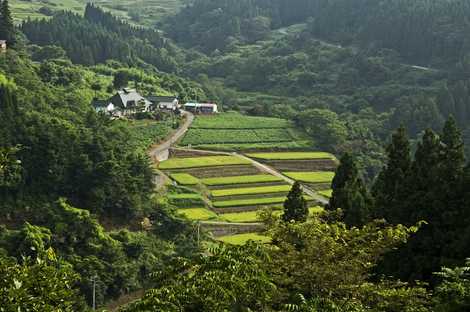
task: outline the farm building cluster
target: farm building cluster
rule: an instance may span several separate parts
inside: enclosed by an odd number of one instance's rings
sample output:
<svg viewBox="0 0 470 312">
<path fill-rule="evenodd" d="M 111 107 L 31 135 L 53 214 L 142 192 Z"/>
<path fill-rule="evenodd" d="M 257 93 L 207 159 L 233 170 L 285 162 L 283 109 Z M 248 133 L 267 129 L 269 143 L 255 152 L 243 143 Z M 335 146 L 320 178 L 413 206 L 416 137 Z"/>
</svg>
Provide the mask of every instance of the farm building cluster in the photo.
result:
<svg viewBox="0 0 470 312">
<path fill-rule="evenodd" d="M 158 110 L 171 111 L 175 112 L 182 109 L 198 114 L 213 114 L 218 112 L 217 105 L 212 103 L 187 103 L 182 106 L 180 104 L 177 96 L 164 96 L 152 95 L 145 97 L 140 94 L 136 89 L 125 88 L 120 90 L 108 100 L 94 100 L 93 105 L 96 111 L 104 113 L 118 118 L 130 116 L 137 113 L 144 112 L 153 112 Z"/>
</svg>

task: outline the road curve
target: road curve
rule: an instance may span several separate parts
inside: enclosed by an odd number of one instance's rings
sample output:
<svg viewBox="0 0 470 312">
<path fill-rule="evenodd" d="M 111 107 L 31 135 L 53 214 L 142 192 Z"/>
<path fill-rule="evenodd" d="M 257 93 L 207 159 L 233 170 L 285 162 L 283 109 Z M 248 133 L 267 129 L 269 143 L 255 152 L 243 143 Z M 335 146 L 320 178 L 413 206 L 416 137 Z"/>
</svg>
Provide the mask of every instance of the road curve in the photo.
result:
<svg viewBox="0 0 470 312">
<path fill-rule="evenodd" d="M 185 118 L 184 124 L 177 129 L 172 135 L 163 142 L 151 148 L 148 153 L 152 160 L 156 161 L 154 162 L 167 160 L 169 156 L 169 151 L 170 147 L 180 139 L 186 132 L 192 123 L 194 119 L 194 115 L 191 113 L 186 111 L 182 111 L 182 114 Z"/>
</svg>

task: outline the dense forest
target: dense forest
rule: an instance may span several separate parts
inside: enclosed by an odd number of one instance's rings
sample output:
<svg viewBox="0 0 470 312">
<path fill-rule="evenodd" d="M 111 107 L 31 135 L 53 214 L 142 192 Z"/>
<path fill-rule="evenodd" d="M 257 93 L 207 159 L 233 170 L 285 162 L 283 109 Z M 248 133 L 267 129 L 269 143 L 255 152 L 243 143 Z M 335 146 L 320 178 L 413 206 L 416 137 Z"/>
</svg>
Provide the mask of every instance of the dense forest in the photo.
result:
<svg viewBox="0 0 470 312">
<path fill-rule="evenodd" d="M 145 294 L 121 311 L 359 311 L 458 312 L 470 309 L 469 240 L 470 127 L 469 26 L 470 3 L 462 0 L 392 0 L 195 0 L 158 22 L 159 30 L 125 22 L 94 4 L 86 5 L 83 16 L 70 12 L 54 12 L 48 19 L 28 19 L 15 27 L 7 0 L 0 4 L 0 40 L 7 40 L 8 49 L 0 54 L 0 278 L 0 311 L 90 311 L 94 287 L 98 306 L 137 291 Z M 181 101 L 216 101 L 223 110 L 236 110 L 249 115 L 283 117 L 306 133 L 315 148 L 331 152 L 341 158 L 332 183 L 332 196 L 324 211 L 311 219 L 300 186 L 296 183 L 288 195 L 280 218 L 269 208 L 260 213 L 272 243 L 251 242 L 241 247 L 220 243 L 177 214 L 165 194 L 154 192 L 154 169 L 146 151 L 158 131 L 139 132 L 131 126 L 138 121 L 114 120 L 95 111 L 90 103 L 129 85 L 145 94 L 178 95 Z M 164 124 L 164 116 L 153 116 Z"/>
<path fill-rule="evenodd" d="M 393 1 L 349 0 L 293 0 L 288 2 L 282 0 L 234 1 L 196 0 L 174 17 L 170 18 L 173 23 L 168 24 L 168 33 L 178 41 L 188 45 L 201 47 L 206 51 L 226 48 L 236 40 L 251 42 L 266 38 L 270 30 L 298 23 L 307 23 L 306 35 L 346 45 L 357 45 L 369 49 L 391 49 L 399 53 L 402 58 L 408 62 L 423 65 L 443 65 L 464 62 L 468 54 L 468 40 L 465 35 L 469 26 L 467 18 L 470 11 L 470 6 L 467 1 L 460 0 L 446 1 L 427 1 L 399 0 Z"/>
</svg>

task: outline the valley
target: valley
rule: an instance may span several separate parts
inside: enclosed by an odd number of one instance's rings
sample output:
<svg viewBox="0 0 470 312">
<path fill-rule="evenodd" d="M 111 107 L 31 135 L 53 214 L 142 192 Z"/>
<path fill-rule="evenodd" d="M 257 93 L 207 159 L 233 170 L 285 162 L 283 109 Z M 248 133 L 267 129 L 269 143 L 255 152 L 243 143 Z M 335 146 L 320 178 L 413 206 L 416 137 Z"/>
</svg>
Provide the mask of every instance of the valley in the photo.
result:
<svg viewBox="0 0 470 312">
<path fill-rule="evenodd" d="M 255 228 L 262 229 L 260 223 L 262 210 L 267 209 L 273 210 L 274 215 L 279 217 L 282 213 L 282 205 L 294 181 L 299 181 L 304 185 L 305 197 L 312 213 L 318 213 L 331 195 L 329 185 L 338 162 L 333 155 L 323 152 L 310 152 L 306 150 L 308 140 L 292 141 L 303 134 L 286 120 L 275 118 L 251 117 L 232 112 L 215 115 L 197 115 L 176 148 L 170 148 L 170 159 L 158 162 L 157 168 L 172 181 L 169 186 L 169 199 L 177 208 L 179 213 L 192 221 L 196 221 L 225 241 L 234 241 L 241 243 L 243 238 L 257 238 L 258 233 L 245 233 Z M 291 137 L 287 145 L 284 138 L 296 132 L 296 137 Z M 265 152 L 270 149 L 278 152 Z"/>
</svg>

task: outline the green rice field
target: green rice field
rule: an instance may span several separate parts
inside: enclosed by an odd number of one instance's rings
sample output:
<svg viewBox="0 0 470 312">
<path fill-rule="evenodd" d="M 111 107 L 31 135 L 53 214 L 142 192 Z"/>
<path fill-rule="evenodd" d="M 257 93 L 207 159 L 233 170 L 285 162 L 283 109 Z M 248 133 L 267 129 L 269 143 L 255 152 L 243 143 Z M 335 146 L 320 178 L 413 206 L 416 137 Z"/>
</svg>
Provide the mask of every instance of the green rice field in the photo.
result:
<svg viewBox="0 0 470 312">
<path fill-rule="evenodd" d="M 258 175 L 252 175 L 238 176 L 226 177 L 206 178 L 201 180 L 203 184 L 211 186 L 220 185 L 243 184 L 255 183 L 270 182 L 278 182 L 283 181 L 283 179 L 275 176 L 264 174 Z"/>
<path fill-rule="evenodd" d="M 224 220 L 228 222 L 241 223 L 258 222 L 259 220 L 259 211 L 248 211 L 250 212 L 230 213 L 220 215 L 220 219 Z M 274 211 L 274 215 L 279 216 L 282 214 L 282 210 L 276 210 L 278 211 Z"/>
<path fill-rule="evenodd" d="M 288 177 L 297 181 L 309 183 L 327 183 L 332 181 L 334 177 L 335 173 L 330 171 L 319 171 L 315 172 L 283 172 L 284 175 L 288 176 Z"/>
<path fill-rule="evenodd" d="M 283 119 L 267 117 L 260 117 L 248 116 L 235 112 L 229 112 L 227 113 L 223 113 L 213 116 L 198 116 L 193 123 L 192 128 L 213 129 L 262 129 L 285 128 L 292 127 L 292 123 L 287 120 Z"/>
<path fill-rule="evenodd" d="M 288 142 L 296 139 L 296 134 L 293 130 L 280 128 L 270 129 L 199 129 L 195 128 L 188 131 L 181 143 L 183 145 L 219 144 L 248 143 L 282 142 Z"/>
<path fill-rule="evenodd" d="M 281 203 L 285 201 L 286 197 L 282 196 L 283 197 L 276 197 L 262 198 L 250 199 L 230 200 L 218 201 L 214 201 L 213 203 L 214 207 L 220 208 L 229 207 L 245 206 L 258 205 L 268 204 Z"/>
<path fill-rule="evenodd" d="M 214 207 L 218 208 L 235 207 L 239 207 L 257 205 L 265 205 L 270 204 L 283 203 L 287 197 L 283 196 L 281 197 L 266 197 L 250 199 L 228 200 L 218 201 L 214 201 L 213 203 Z M 308 196 L 303 196 L 307 200 L 311 200 L 312 198 Z"/>
<path fill-rule="evenodd" d="M 250 211 L 246 212 L 232 213 L 220 214 L 219 219 L 229 222 L 240 223 L 260 222 L 259 221 L 259 211 Z M 316 206 L 314 207 L 310 207 L 309 210 L 309 214 L 312 215 L 322 212 L 324 208 L 320 206 Z M 283 210 L 277 210 L 272 213 L 276 216 L 279 217 L 283 214 Z"/>
<path fill-rule="evenodd" d="M 200 180 L 193 176 L 187 173 L 172 173 L 171 175 L 170 173 L 170 178 L 177 182 L 178 184 L 183 185 L 194 185 L 198 184 Z"/>
<path fill-rule="evenodd" d="M 234 156 L 205 156 L 203 157 L 181 158 L 172 158 L 168 160 L 164 161 L 159 164 L 159 169 L 165 170 L 178 169 L 205 167 L 220 166 L 237 165 L 252 164 L 249 160 Z"/>
<path fill-rule="evenodd" d="M 324 190 L 318 191 L 319 194 L 326 197 L 330 198 L 332 195 L 332 191 L 331 189 L 329 190 Z"/>
<path fill-rule="evenodd" d="M 260 194 L 278 193 L 285 192 L 289 192 L 292 186 L 288 185 L 275 185 L 273 186 L 264 186 L 256 187 L 240 188 L 222 189 L 218 190 L 214 190 L 210 193 L 214 197 L 229 196 L 239 195 Z"/>
<path fill-rule="evenodd" d="M 283 119 L 267 117 L 258 117 L 243 115 L 239 113 L 230 112 L 209 116 L 197 116 L 191 127 L 185 135 L 180 144 L 185 146 L 187 145 L 216 150 L 238 150 L 270 148 L 283 149 L 297 147 L 308 148 L 311 144 L 310 138 L 302 131 L 296 128 L 292 122 Z"/>
<path fill-rule="evenodd" d="M 225 243 L 236 245 L 243 245 L 247 243 L 247 242 L 251 240 L 256 241 L 263 243 L 268 243 L 272 240 L 268 237 L 257 233 L 246 233 L 242 234 L 239 234 L 227 236 L 223 236 L 217 239 Z"/>
<path fill-rule="evenodd" d="M 191 220 L 197 221 L 201 221 L 213 219 L 217 219 L 217 214 L 205 208 L 186 208 L 184 209 L 178 209 L 178 214 L 182 215 Z"/>
<path fill-rule="evenodd" d="M 334 155 L 324 152 L 275 152 L 271 153 L 248 153 L 247 156 L 260 159 L 267 160 L 297 160 L 320 159 L 336 159 Z"/>
</svg>

